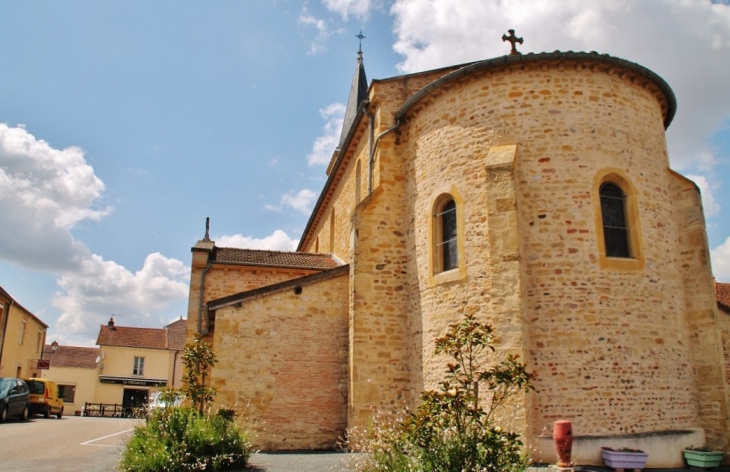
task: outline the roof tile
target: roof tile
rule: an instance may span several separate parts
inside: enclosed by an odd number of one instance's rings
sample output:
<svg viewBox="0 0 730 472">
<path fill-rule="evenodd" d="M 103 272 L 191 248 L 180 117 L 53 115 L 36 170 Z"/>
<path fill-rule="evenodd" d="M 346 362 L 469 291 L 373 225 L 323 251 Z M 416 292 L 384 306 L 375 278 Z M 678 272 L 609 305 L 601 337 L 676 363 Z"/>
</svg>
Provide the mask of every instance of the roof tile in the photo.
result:
<svg viewBox="0 0 730 472">
<path fill-rule="evenodd" d="M 51 367 L 63 367 L 84 368 L 93 369 L 97 367 L 97 358 L 100 354 L 100 348 L 83 347 L 73 346 L 58 346 L 56 352 L 54 353 L 50 344 L 46 344 L 44 348 L 43 358 L 51 361 Z"/>
<path fill-rule="evenodd" d="M 718 306 L 726 311 L 730 314 L 730 283 L 716 283 L 716 290 Z"/>
<path fill-rule="evenodd" d="M 99 345 L 155 349 L 167 349 L 167 331 L 162 328 L 145 328 L 129 327 L 101 325 L 99 334 L 96 344 Z"/>
<path fill-rule="evenodd" d="M 304 269 L 324 270 L 338 267 L 340 265 L 332 256 L 325 254 L 263 250 L 232 248 L 216 247 L 213 257 L 213 261 L 223 263 L 237 263 L 264 266 L 279 267 L 288 267 Z"/>
</svg>

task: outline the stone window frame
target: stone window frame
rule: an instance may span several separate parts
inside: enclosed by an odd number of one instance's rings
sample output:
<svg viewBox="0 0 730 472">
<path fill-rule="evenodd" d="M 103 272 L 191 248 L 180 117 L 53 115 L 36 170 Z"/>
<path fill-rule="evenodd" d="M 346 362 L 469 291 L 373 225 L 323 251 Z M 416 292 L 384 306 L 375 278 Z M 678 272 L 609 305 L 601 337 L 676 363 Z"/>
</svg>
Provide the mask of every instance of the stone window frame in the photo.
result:
<svg viewBox="0 0 730 472">
<path fill-rule="evenodd" d="M 596 239 L 599 255 L 599 264 L 603 269 L 635 270 L 644 268 L 644 259 L 641 228 L 638 206 L 638 191 L 628 176 L 623 170 L 616 168 L 604 168 L 599 171 L 594 178 L 593 190 L 594 215 L 596 231 Z M 612 257 L 606 255 L 606 248 L 602 205 L 600 192 L 603 185 L 609 183 L 619 188 L 624 196 L 624 216 L 626 225 L 629 253 L 628 257 Z"/>
<path fill-rule="evenodd" d="M 436 285 L 447 282 L 462 280 L 466 277 L 466 266 L 464 238 L 464 200 L 454 185 L 448 185 L 434 192 L 429 204 L 428 244 L 429 254 L 429 279 L 430 285 Z M 443 254 L 441 250 L 442 236 L 442 221 L 440 215 L 445 205 L 450 201 L 454 202 L 456 209 L 456 223 L 457 235 L 456 239 L 457 251 L 457 266 L 449 270 L 443 270 Z"/>
</svg>

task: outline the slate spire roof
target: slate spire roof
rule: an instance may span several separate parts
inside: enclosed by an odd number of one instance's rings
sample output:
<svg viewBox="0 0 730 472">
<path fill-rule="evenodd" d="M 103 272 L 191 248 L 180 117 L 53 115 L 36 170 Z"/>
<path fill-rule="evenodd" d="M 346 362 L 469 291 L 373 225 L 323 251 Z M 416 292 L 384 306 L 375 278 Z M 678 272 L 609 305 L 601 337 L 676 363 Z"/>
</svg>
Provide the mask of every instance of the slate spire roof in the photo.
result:
<svg viewBox="0 0 730 472">
<path fill-rule="evenodd" d="M 354 122 L 359 107 L 362 102 L 368 98 L 368 86 L 364 66 L 361 46 L 358 51 L 358 56 L 344 119 L 339 142 L 337 149 L 341 148 Z"/>
</svg>

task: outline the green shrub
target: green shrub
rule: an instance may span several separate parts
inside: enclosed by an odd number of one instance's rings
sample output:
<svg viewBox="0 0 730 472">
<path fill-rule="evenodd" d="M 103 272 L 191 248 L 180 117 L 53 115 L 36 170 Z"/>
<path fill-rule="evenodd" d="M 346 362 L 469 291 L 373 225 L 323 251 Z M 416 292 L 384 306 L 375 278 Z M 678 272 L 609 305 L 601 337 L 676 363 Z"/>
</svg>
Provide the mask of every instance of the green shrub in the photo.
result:
<svg viewBox="0 0 730 472">
<path fill-rule="evenodd" d="M 380 414 L 375 414 L 371 427 L 366 431 L 349 431 L 345 449 L 367 453 L 354 461 L 358 471 L 465 472 L 481 471 L 508 472 L 525 470 L 529 461 L 517 434 L 503 431 L 495 422 L 494 413 L 517 393 L 531 391 L 534 377 L 513 355 L 487 369 L 481 366 L 482 353 L 494 352 L 492 326 L 476 322 L 474 315 L 465 315 L 463 322 L 451 325 L 446 335 L 435 340 L 435 353 L 448 355 L 454 362 L 447 364 L 445 380 L 439 383 L 439 390 L 423 391 L 416 411 L 390 417 Z M 485 406 L 480 405 L 480 398 L 486 401 Z"/>
<path fill-rule="evenodd" d="M 190 407 L 172 407 L 153 412 L 146 425 L 136 427 L 131 438 L 128 442 L 120 464 L 120 470 L 124 472 L 185 471 L 199 470 L 212 471 L 220 471 L 244 468 L 253 451 L 248 431 L 226 417 L 216 414 L 200 414 Z"/>
</svg>

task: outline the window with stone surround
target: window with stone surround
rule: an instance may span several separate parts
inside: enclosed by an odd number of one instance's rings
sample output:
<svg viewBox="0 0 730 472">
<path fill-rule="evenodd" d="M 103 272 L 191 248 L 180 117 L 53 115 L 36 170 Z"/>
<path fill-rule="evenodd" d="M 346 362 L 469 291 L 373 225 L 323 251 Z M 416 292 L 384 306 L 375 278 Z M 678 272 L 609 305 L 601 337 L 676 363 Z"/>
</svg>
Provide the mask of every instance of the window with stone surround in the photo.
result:
<svg viewBox="0 0 730 472">
<path fill-rule="evenodd" d="M 629 241 L 629 228 L 627 223 L 625 203 L 625 194 L 619 186 L 611 182 L 601 185 L 599 194 L 600 194 L 602 221 L 604 236 L 605 252 L 607 257 L 622 257 L 626 258 L 631 257 Z"/>
<path fill-rule="evenodd" d="M 429 207 L 428 242 L 429 272 L 429 285 L 435 285 L 462 280 L 466 278 L 466 259 L 464 249 L 464 201 L 455 185 L 447 184 L 435 190 L 430 199 Z"/>
<path fill-rule="evenodd" d="M 600 264 L 603 268 L 616 269 L 637 269 L 643 267 L 643 252 L 641 241 L 640 220 L 638 210 L 637 192 L 629 178 L 621 169 L 608 168 L 603 170 L 596 175 L 594 182 L 594 201 L 596 224 L 596 235 L 600 258 Z"/>
<path fill-rule="evenodd" d="M 456 205 L 453 199 L 448 199 L 439 206 L 435 215 L 437 222 L 438 229 L 436 245 L 436 253 L 440 264 L 437 268 L 438 272 L 448 271 L 458 267 L 458 257 L 457 212 Z"/>
</svg>

